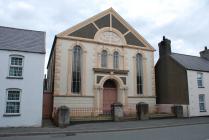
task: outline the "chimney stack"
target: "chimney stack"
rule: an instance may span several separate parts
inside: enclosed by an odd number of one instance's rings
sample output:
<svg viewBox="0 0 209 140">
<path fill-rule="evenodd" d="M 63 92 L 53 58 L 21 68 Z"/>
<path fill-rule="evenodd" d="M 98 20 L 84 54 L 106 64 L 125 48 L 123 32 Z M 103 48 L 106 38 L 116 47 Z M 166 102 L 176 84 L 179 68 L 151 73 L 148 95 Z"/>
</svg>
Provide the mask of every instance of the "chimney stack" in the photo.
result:
<svg viewBox="0 0 209 140">
<path fill-rule="evenodd" d="M 204 50 L 200 52 L 200 57 L 201 57 L 205 59 L 209 60 L 209 48 L 208 50 L 206 45 L 204 49 Z"/>
<path fill-rule="evenodd" d="M 170 40 L 165 38 L 165 36 L 163 36 L 163 40 L 158 44 L 159 48 L 159 56 L 160 58 L 164 56 L 172 54 L 171 53 L 171 41 Z"/>
</svg>

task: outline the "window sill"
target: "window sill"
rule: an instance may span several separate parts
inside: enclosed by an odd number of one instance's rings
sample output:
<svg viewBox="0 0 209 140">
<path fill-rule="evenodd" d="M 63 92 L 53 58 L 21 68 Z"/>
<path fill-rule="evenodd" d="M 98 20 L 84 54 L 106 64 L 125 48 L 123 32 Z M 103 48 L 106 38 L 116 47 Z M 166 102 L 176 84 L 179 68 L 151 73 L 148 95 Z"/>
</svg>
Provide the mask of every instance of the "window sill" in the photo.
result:
<svg viewBox="0 0 209 140">
<path fill-rule="evenodd" d="M 145 94 L 141 93 L 137 93 L 137 96 L 143 96 Z"/>
<path fill-rule="evenodd" d="M 9 117 L 16 116 L 20 116 L 22 114 L 18 113 L 6 113 L 2 115 L 5 117 Z"/>
<path fill-rule="evenodd" d="M 80 93 L 71 93 L 71 96 L 82 96 L 82 94 Z"/>
<path fill-rule="evenodd" d="M 5 78 L 10 79 L 23 79 L 23 77 L 14 77 L 8 76 Z"/>
</svg>

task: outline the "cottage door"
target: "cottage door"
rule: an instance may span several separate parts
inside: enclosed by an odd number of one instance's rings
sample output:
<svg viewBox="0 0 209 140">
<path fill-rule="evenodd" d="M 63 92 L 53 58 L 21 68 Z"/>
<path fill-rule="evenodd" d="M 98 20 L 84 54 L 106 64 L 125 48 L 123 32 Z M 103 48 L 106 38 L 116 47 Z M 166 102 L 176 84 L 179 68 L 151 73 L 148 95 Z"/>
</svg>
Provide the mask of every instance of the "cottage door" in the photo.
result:
<svg viewBox="0 0 209 140">
<path fill-rule="evenodd" d="M 110 112 L 111 110 L 111 104 L 115 103 L 117 100 L 117 87 L 115 83 L 116 82 L 112 80 L 108 80 L 104 83 L 103 94 L 103 111 L 106 112 Z"/>
</svg>

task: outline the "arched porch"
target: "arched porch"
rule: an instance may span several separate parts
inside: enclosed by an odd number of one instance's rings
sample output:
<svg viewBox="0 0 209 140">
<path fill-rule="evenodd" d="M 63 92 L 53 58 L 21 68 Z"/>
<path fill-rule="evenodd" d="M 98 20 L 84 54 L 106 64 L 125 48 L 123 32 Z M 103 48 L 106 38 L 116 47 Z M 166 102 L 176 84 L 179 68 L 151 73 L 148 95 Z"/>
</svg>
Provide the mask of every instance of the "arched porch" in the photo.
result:
<svg viewBox="0 0 209 140">
<path fill-rule="evenodd" d="M 100 80 L 99 84 L 95 85 L 95 107 L 100 108 L 106 108 L 110 109 L 110 105 L 113 103 L 118 102 L 122 103 L 123 105 L 127 105 L 127 87 L 124 85 L 122 80 L 118 77 L 114 75 L 108 75 L 110 76 L 105 76 Z"/>
</svg>

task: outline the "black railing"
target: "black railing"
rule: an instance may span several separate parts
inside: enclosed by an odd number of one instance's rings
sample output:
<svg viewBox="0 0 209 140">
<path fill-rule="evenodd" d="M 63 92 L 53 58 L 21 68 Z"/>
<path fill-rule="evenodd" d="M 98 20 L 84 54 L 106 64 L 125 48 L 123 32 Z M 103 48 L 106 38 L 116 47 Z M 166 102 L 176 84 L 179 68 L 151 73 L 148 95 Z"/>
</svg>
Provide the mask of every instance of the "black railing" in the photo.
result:
<svg viewBox="0 0 209 140">
<path fill-rule="evenodd" d="M 99 108 L 95 108 L 88 107 L 84 108 L 71 108 L 70 111 L 70 120 L 73 121 L 103 121 L 112 120 L 112 115 L 111 110 L 103 109 Z"/>
</svg>

